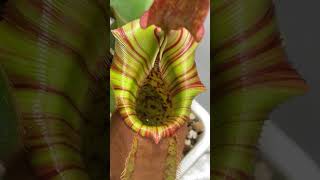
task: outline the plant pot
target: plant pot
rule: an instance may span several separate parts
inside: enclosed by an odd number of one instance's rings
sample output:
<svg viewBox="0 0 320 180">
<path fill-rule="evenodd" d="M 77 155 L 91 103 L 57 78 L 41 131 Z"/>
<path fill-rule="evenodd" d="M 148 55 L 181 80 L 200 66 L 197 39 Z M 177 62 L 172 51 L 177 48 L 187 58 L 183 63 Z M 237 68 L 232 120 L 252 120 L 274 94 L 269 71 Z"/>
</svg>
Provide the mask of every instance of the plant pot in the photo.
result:
<svg viewBox="0 0 320 180">
<path fill-rule="evenodd" d="M 180 164 L 179 171 L 177 175 L 177 179 L 180 179 L 187 171 L 203 154 L 209 150 L 210 146 L 210 116 L 208 112 L 196 101 L 193 101 L 191 108 L 192 111 L 198 119 L 202 122 L 204 126 L 204 130 L 202 134 L 200 136 L 198 141 L 195 145 L 186 155 L 182 160 Z"/>
<path fill-rule="evenodd" d="M 263 158 L 270 162 L 273 167 L 288 180 L 299 180 L 306 179 L 311 180 L 320 179 L 320 169 L 312 159 L 291 139 L 280 129 L 270 121 L 266 121 L 263 132 L 260 141 L 260 150 L 262 154 Z"/>
<path fill-rule="evenodd" d="M 288 180 L 315 179 L 320 179 L 320 169 L 314 161 L 291 139 L 280 129 L 270 121 L 266 121 L 260 141 L 260 146 L 261 156 L 271 164 L 274 168 L 274 169 Z M 179 180 L 210 147 L 210 116 L 206 110 L 198 103 L 195 100 L 192 105 L 192 111 L 197 117 L 204 125 L 204 131 L 201 135 L 198 141 L 192 150 L 185 156 L 181 162 L 180 166 L 180 170 L 178 176 Z"/>
</svg>

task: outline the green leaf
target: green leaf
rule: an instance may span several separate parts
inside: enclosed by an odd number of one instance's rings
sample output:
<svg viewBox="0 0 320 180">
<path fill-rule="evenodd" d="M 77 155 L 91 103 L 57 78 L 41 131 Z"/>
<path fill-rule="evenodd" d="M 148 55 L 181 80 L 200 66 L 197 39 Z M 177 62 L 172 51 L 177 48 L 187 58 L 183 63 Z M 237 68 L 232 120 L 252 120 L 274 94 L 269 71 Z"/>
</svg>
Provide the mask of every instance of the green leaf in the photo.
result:
<svg viewBox="0 0 320 180">
<path fill-rule="evenodd" d="M 119 27 L 129 22 L 138 18 L 143 15 L 143 14 L 151 5 L 153 1 L 154 0 L 110 0 L 110 5 L 113 11 L 114 15 L 116 19 L 116 22 L 118 26 Z"/>
</svg>

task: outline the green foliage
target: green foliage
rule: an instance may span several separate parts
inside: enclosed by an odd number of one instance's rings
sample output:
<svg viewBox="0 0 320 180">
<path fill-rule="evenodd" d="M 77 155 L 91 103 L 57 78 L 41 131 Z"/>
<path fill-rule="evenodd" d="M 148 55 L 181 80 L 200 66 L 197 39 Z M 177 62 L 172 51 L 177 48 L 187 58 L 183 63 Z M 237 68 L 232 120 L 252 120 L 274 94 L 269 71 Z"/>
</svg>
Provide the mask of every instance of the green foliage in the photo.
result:
<svg viewBox="0 0 320 180">
<path fill-rule="evenodd" d="M 151 5 L 153 1 L 154 0 L 110 0 L 110 5 L 113 11 L 114 16 L 118 27 L 123 25 L 127 23 L 140 17 Z"/>
</svg>

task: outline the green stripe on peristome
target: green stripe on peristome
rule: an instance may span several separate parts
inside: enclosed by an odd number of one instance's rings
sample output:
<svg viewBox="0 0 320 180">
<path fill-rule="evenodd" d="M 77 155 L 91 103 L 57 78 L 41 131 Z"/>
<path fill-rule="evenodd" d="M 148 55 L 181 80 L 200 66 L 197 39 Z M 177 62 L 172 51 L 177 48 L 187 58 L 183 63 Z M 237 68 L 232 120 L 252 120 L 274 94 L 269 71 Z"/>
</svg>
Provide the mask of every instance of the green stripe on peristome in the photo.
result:
<svg viewBox="0 0 320 180">
<path fill-rule="evenodd" d="M 254 163 L 256 158 L 257 145 L 264 121 L 275 107 L 292 97 L 302 95 L 307 89 L 306 84 L 288 62 L 282 43 L 274 15 L 274 6 L 271 0 L 263 0 L 259 1 L 251 0 L 233 0 L 229 1 L 213 0 L 212 2 L 213 12 L 211 28 L 212 39 L 213 63 L 212 70 L 214 75 L 213 84 L 213 105 L 214 109 L 213 114 L 214 119 L 213 128 L 213 159 L 212 170 L 214 179 L 251 179 L 254 167 Z"/>
<path fill-rule="evenodd" d="M 85 151 L 85 132 L 83 128 L 94 122 L 89 111 L 91 106 L 104 106 L 103 102 L 98 105 L 96 98 L 101 94 L 105 94 L 106 90 L 102 88 L 101 81 L 105 74 L 101 68 L 108 49 L 108 36 L 104 9 L 98 1 L 94 0 L 64 1 L 44 1 L 13 0 L 8 1 L 3 18 L 0 24 L 0 61 L 8 75 L 17 107 L 22 118 L 22 124 L 24 135 L 24 145 L 28 153 L 31 166 L 39 179 L 68 179 L 72 180 L 89 179 L 92 174 L 86 169 L 89 165 L 84 157 Z M 106 115 L 96 110 L 96 114 L 102 114 L 96 121 L 104 121 Z"/>
</svg>

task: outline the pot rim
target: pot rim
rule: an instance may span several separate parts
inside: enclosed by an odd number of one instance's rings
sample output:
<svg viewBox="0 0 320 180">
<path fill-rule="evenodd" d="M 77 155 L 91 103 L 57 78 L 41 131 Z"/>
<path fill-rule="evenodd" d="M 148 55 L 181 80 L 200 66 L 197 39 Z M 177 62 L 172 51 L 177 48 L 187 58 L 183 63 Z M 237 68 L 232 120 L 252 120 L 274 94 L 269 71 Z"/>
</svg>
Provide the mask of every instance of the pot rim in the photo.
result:
<svg viewBox="0 0 320 180">
<path fill-rule="evenodd" d="M 192 102 L 191 109 L 192 111 L 195 115 L 204 125 L 204 130 L 202 134 L 200 136 L 198 141 L 195 145 L 186 155 L 182 160 L 179 166 L 179 170 L 177 174 L 177 179 L 180 179 L 195 162 L 205 153 L 209 151 L 210 153 L 210 116 L 208 112 L 195 100 Z"/>
<path fill-rule="evenodd" d="M 292 180 L 311 179 L 320 179 L 320 170 L 318 166 L 315 162 L 302 148 L 298 146 L 296 142 L 285 134 L 286 133 L 269 120 L 265 123 L 260 141 L 260 147 L 259 147 L 263 157 L 267 160 L 281 173 L 288 179 Z"/>
<path fill-rule="evenodd" d="M 320 169 L 316 162 L 300 147 L 289 137 L 285 134 L 286 133 L 270 121 L 266 121 L 263 130 L 261 137 L 259 141 L 260 145 L 259 147 L 263 157 L 264 157 L 281 173 L 287 178 L 291 180 L 312 179 L 320 179 Z M 203 154 L 210 151 L 210 115 L 198 102 L 194 100 L 191 107 L 192 111 L 195 115 L 204 125 L 204 130 L 194 148 L 190 150 L 187 154 L 182 160 L 180 164 L 179 171 L 177 174 L 177 179 L 180 179 L 192 166 Z"/>
</svg>

